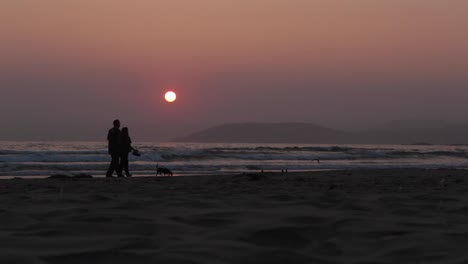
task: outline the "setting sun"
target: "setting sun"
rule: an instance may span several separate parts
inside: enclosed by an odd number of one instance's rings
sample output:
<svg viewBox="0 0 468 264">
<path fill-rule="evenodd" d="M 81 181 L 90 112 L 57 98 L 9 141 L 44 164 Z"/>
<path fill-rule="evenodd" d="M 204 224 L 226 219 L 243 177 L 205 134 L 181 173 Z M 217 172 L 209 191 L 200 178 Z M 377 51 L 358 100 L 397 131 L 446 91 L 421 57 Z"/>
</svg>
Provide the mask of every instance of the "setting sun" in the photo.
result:
<svg viewBox="0 0 468 264">
<path fill-rule="evenodd" d="M 165 93 L 165 100 L 168 102 L 174 102 L 176 99 L 176 95 L 173 91 L 169 91 Z"/>
</svg>

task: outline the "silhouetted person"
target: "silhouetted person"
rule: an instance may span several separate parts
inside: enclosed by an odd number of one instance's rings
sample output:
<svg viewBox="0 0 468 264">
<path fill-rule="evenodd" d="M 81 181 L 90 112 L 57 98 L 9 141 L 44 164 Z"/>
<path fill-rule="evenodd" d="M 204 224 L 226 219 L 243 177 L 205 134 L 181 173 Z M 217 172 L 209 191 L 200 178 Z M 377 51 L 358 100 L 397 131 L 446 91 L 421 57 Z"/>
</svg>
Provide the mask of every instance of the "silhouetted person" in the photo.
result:
<svg viewBox="0 0 468 264">
<path fill-rule="evenodd" d="M 109 130 L 107 138 L 108 142 L 108 151 L 111 156 L 111 163 L 108 170 L 106 174 L 106 177 L 113 177 L 112 175 L 114 171 L 116 171 L 118 176 L 119 177 L 123 177 L 122 173 L 122 169 L 121 169 L 119 160 L 120 156 L 119 149 L 119 140 L 121 131 L 120 130 L 120 121 L 118 120 L 114 120 L 113 123 L 114 127 Z"/>
<path fill-rule="evenodd" d="M 120 132 L 119 142 L 120 164 L 120 168 L 125 171 L 125 175 L 128 177 L 132 176 L 129 171 L 128 159 L 129 151 L 130 153 L 133 149 L 134 150 L 132 146 L 131 145 L 132 142 L 130 137 L 129 136 L 128 127 L 123 127 L 121 133 Z"/>
</svg>

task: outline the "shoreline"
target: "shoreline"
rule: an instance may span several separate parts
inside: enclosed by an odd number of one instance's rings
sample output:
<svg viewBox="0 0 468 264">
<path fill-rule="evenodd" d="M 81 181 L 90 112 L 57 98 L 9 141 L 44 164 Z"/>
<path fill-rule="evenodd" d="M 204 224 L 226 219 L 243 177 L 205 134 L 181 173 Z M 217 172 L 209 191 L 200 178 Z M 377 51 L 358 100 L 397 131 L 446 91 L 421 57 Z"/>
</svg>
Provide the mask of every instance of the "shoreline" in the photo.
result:
<svg viewBox="0 0 468 264">
<path fill-rule="evenodd" d="M 263 171 L 280 171 L 285 168 L 291 171 L 346 170 L 412 168 L 426 168 L 430 169 L 447 168 L 468 168 L 468 147 L 442 146 L 405 146 L 383 145 L 298 145 L 230 144 L 163 144 L 143 143 L 138 147 L 143 156 L 140 157 L 130 156 L 130 171 L 136 176 L 155 176 L 157 165 L 171 169 L 176 175 L 193 175 L 247 173 L 253 173 Z M 1 165 L 0 172 L 2 178 L 41 176 L 48 177 L 54 174 L 65 174 L 69 175 L 83 173 L 90 174 L 96 177 L 104 176 L 109 165 L 110 158 L 104 145 L 95 143 L 81 144 L 76 142 L 64 143 L 50 143 L 42 142 L 18 144 L 14 143 L 1 145 L 0 161 Z"/>
<path fill-rule="evenodd" d="M 468 171 L 468 168 L 374 168 L 364 169 L 360 168 L 358 169 L 324 169 L 302 170 L 292 170 L 283 173 L 276 170 L 264 170 L 264 172 L 255 171 L 251 171 L 227 173 L 222 173 L 200 174 L 196 173 L 190 174 L 178 174 L 174 172 L 174 176 L 168 176 L 140 174 L 135 174 L 130 177 L 121 177 L 113 176 L 113 178 L 150 178 L 173 177 L 220 177 L 241 175 L 250 174 L 279 175 L 287 176 L 288 175 L 320 174 L 322 172 L 383 172 L 406 171 Z M 17 176 L 0 176 L 0 180 L 14 180 L 18 179 L 25 180 L 47 179 L 60 178 L 80 178 L 101 179 L 107 177 L 103 174 L 97 176 L 85 173 L 78 173 L 74 174 L 70 173 L 62 174 L 45 175 Z"/>
<path fill-rule="evenodd" d="M 28 179 L 48 179 L 55 175 L 72 178 L 78 175 L 88 175 L 93 177 L 91 178 L 106 178 L 104 173 L 97 176 L 85 173 L 81 173 L 71 174 L 67 173 L 65 174 L 42 175 L 20 176 L 0 176 L 0 180 L 23 179 L 27 180 Z M 246 172 L 218 173 L 213 173 L 209 174 L 197 173 L 178 174 L 174 172 L 174 175 L 171 177 L 203 177 L 214 176 L 218 177 L 239 175 L 243 174 L 262 173 L 258 171 L 244 171 Z M 307 173 L 311 172 L 332 171 L 343 171 L 343 169 L 316 169 L 312 170 L 292 170 L 287 173 Z M 163 177 L 167 176 L 155 175 L 139 174 L 134 174 L 130 177 L 122 177 L 125 178 L 140 178 Z M 282 174 L 276 170 L 265 170 L 264 173 L 269 174 Z M 113 176 L 114 178 L 118 178 L 117 176 Z"/>
</svg>

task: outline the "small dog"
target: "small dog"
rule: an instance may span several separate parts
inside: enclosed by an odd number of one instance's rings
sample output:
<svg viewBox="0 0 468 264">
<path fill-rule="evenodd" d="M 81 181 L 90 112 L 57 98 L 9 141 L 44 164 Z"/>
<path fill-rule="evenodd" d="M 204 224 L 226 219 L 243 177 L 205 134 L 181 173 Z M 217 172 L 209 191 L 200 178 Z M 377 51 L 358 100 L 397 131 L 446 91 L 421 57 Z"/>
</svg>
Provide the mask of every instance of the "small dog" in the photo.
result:
<svg viewBox="0 0 468 264">
<path fill-rule="evenodd" d="M 159 167 L 157 165 L 157 170 L 156 177 L 158 174 L 162 176 L 164 175 L 165 176 L 173 176 L 173 174 L 171 170 L 167 168 Z"/>
</svg>

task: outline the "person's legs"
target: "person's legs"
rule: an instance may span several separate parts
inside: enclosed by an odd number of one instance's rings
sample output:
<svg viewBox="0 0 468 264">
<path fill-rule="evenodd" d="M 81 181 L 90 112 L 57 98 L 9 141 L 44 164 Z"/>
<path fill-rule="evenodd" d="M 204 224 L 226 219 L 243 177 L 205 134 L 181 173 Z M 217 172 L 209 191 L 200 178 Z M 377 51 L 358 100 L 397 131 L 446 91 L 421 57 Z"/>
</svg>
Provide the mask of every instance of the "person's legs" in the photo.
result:
<svg viewBox="0 0 468 264">
<path fill-rule="evenodd" d="M 122 170 L 125 171 L 125 175 L 130 177 L 131 175 L 129 171 L 128 158 L 128 153 L 124 153 L 126 154 L 122 154 L 121 158 Z"/>
<path fill-rule="evenodd" d="M 117 165 L 116 170 L 119 178 L 120 177 L 124 177 L 124 175 L 122 173 L 123 170 L 122 157 L 123 156 L 119 155 L 117 157 Z"/>
<path fill-rule="evenodd" d="M 118 175 L 120 173 L 121 175 L 121 172 L 119 172 L 119 155 L 113 154 L 111 154 L 111 161 L 110 165 L 106 174 L 106 177 L 112 177 L 113 172 L 116 171 Z"/>
</svg>

